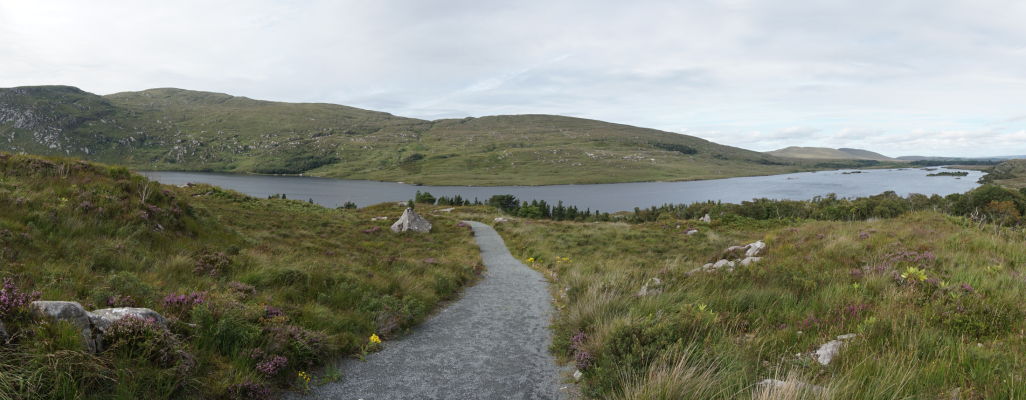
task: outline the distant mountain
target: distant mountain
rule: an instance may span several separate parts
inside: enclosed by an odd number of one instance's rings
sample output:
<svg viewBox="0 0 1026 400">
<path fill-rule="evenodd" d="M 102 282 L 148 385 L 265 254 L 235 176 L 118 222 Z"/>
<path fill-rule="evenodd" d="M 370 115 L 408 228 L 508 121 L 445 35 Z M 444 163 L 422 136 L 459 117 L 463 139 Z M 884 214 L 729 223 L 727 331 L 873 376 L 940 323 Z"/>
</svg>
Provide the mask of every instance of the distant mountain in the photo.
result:
<svg viewBox="0 0 1026 400">
<path fill-rule="evenodd" d="M 821 147 L 801 147 L 793 146 L 764 153 L 779 157 L 805 159 L 855 160 L 894 161 L 899 161 L 881 154 L 866 150 L 849 148 L 842 148 L 836 149 Z"/>
<path fill-rule="evenodd" d="M 902 156 L 896 158 L 900 160 L 913 161 L 995 161 L 1017 159 L 1026 159 L 1026 155 L 1015 155 L 1013 156 L 1002 156 L 980 157 L 950 157 L 928 156 Z"/>
<path fill-rule="evenodd" d="M 455 185 L 593 183 L 664 180 L 706 179 L 844 167 L 835 163 L 819 165 L 814 161 L 788 159 L 719 144 L 691 136 L 600 121 L 552 115 L 513 115 L 427 121 L 334 104 L 269 102 L 217 93 L 166 88 L 99 96 L 69 86 L 42 86 L 0 89 L 0 151 L 69 156 L 145 169 L 217 171 L 247 173 L 292 174 Z"/>
</svg>

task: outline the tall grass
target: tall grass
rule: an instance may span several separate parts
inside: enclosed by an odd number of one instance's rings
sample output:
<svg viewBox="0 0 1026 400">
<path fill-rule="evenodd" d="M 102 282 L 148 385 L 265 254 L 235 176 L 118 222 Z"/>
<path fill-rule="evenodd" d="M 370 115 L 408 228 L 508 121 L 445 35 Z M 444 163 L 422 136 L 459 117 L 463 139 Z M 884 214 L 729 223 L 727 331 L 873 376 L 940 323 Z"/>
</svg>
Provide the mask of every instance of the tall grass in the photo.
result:
<svg viewBox="0 0 1026 400">
<path fill-rule="evenodd" d="M 329 209 L 299 201 L 259 199 L 205 185 L 178 187 L 158 185 L 124 169 L 65 159 L 0 154 L 0 277 L 12 277 L 22 290 L 40 290 L 42 299 L 79 301 L 88 309 L 122 306 L 151 307 L 170 319 L 171 338 L 140 326 L 125 331 L 125 346 L 91 356 L 59 329 L 27 319 L 3 320 L 14 336 L 11 346 L 0 347 L 0 398 L 212 398 L 248 392 L 231 388 L 239 386 L 277 391 L 292 387 L 297 370 L 312 372 L 329 359 L 358 353 L 372 333 L 391 339 L 420 321 L 443 300 L 452 298 L 476 277 L 480 261 L 471 233 L 448 216 L 431 217 L 435 227 L 430 234 L 362 233 L 370 227 L 386 228 L 391 221 L 371 221 L 372 216 L 398 217 L 404 209 L 390 204 L 355 210 Z M 275 357 L 286 357 L 289 363 L 272 373 L 260 372 L 256 366 Z M 175 353 L 162 354 L 155 347 L 174 347 Z"/>
<path fill-rule="evenodd" d="M 923 398 L 1016 398 L 1023 395 L 1026 342 L 1022 335 L 1026 306 L 1020 300 L 1026 293 L 1026 235 L 1022 230 L 998 228 L 934 212 L 917 212 L 890 219 L 853 222 L 786 220 L 701 222 L 669 219 L 639 224 L 558 222 L 522 220 L 496 225 L 516 256 L 528 259 L 552 281 L 558 315 L 554 323 L 553 350 L 563 361 L 577 363 L 583 374 L 582 391 L 594 398 L 763 398 L 900 399 Z M 711 273 L 693 270 L 724 256 L 724 248 L 762 240 L 769 244 L 763 259 L 753 266 Z M 848 332 L 856 334 L 828 366 L 819 365 L 810 354 L 822 344 Z M 771 378 L 795 383 L 778 388 L 758 387 L 758 382 Z M 685 227 L 698 226 L 699 234 L 684 235 Z M 648 282 L 647 294 L 639 296 L 639 289 Z"/>
</svg>

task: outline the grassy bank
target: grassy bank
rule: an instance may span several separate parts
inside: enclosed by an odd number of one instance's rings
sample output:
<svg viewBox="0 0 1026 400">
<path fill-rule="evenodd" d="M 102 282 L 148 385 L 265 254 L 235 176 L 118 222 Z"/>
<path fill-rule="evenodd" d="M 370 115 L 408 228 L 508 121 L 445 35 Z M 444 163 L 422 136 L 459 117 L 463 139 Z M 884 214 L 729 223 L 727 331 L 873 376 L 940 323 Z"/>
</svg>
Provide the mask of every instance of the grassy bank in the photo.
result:
<svg viewBox="0 0 1026 400">
<path fill-rule="evenodd" d="M 431 234 L 392 234 L 387 227 L 404 208 L 388 204 L 357 210 L 332 210 L 299 201 L 258 199 L 204 185 L 183 188 L 159 185 L 124 169 L 71 160 L 0 154 L 0 278 L 10 278 L 0 316 L 12 338 L 0 347 L 0 399 L 53 398 L 177 399 L 182 398 L 262 398 L 338 377 L 335 371 L 320 371 L 317 367 L 334 357 L 357 354 L 370 348 L 368 337 L 376 333 L 386 340 L 424 319 L 440 302 L 453 297 L 480 272 L 479 256 L 469 230 L 442 216 L 430 217 L 435 225 Z M 170 333 L 144 326 L 124 326 L 110 350 L 94 355 L 87 352 L 77 332 L 65 324 L 49 324 L 34 320 L 11 299 L 36 290 L 40 299 L 79 301 L 87 310 L 120 306 L 151 307 L 169 319 Z M 389 218 L 372 222 L 377 215 Z"/>
<path fill-rule="evenodd" d="M 886 219 L 857 222 L 786 220 L 715 219 L 711 224 L 670 218 L 638 224 L 562 222 L 527 220 L 496 224 L 514 254 L 546 272 L 553 283 L 558 312 L 554 327 L 554 353 L 583 370 L 582 390 L 594 398 L 645 399 L 823 398 L 850 399 L 1019 398 L 1026 396 L 1024 323 L 1026 286 L 1023 277 L 1026 254 L 1024 232 L 974 223 L 968 219 L 927 211 Z M 768 246 L 760 262 L 731 271 L 691 272 L 704 264 L 722 258 L 727 247 L 763 240 Z M 811 353 L 838 335 L 856 334 L 829 365 L 818 364 Z M 770 392 L 755 385 L 767 377 L 821 386 L 803 391 L 796 387 Z M 697 234 L 683 234 L 687 228 L 698 228 Z"/>
</svg>

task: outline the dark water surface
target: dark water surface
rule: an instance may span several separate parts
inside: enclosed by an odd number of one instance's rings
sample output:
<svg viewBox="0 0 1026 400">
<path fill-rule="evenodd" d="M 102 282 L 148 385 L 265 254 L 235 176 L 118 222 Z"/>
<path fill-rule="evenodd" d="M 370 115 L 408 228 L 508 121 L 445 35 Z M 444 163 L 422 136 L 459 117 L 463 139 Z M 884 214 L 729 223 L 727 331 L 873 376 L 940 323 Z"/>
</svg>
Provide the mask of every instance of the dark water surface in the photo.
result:
<svg viewBox="0 0 1026 400">
<path fill-rule="evenodd" d="M 859 173 L 847 170 L 680 182 L 655 182 L 575 185 L 478 187 L 474 186 L 419 186 L 400 183 L 294 176 L 269 176 L 187 172 L 142 171 L 144 175 L 165 184 L 207 183 L 259 197 L 283 193 L 291 199 L 304 200 L 310 199 L 323 206 L 336 207 L 350 200 L 361 207 L 383 202 L 404 201 L 413 198 L 416 191 L 427 191 L 437 197 L 459 195 L 471 200 L 477 198 L 483 201 L 496 194 L 512 194 L 523 200 L 544 200 L 552 204 L 560 200 L 566 205 L 574 205 L 578 208 L 612 212 L 672 203 L 688 203 L 711 200 L 736 203 L 757 198 L 804 200 L 832 193 L 842 197 L 859 197 L 894 191 L 901 195 L 913 193 L 943 195 L 966 192 L 978 186 L 977 181 L 984 173 L 972 170 L 966 177 L 926 177 L 931 172 L 916 168 L 883 170 L 863 170 Z"/>
</svg>

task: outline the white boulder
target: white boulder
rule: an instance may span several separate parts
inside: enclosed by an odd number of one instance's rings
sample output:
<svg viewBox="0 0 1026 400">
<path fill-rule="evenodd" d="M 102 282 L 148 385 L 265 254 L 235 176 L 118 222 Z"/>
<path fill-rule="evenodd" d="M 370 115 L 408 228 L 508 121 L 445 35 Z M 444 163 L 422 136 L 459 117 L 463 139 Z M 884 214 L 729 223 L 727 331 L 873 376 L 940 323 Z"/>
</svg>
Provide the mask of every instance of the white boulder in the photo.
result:
<svg viewBox="0 0 1026 400">
<path fill-rule="evenodd" d="M 838 355 L 841 349 L 845 344 L 845 340 L 851 339 L 857 336 L 856 334 L 846 334 L 838 336 L 836 340 L 832 340 L 819 347 L 814 353 L 816 360 L 822 365 L 828 365 L 832 360 L 832 359 Z"/>
<path fill-rule="evenodd" d="M 760 240 L 753 243 L 747 245 L 747 250 L 745 253 L 745 257 L 753 257 L 757 256 L 766 248 L 766 244 Z"/>
<path fill-rule="evenodd" d="M 395 233 L 411 231 L 425 233 L 430 231 L 432 227 L 431 223 L 419 215 L 411 208 L 407 208 L 402 215 L 390 228 Z"/>
</svg>

